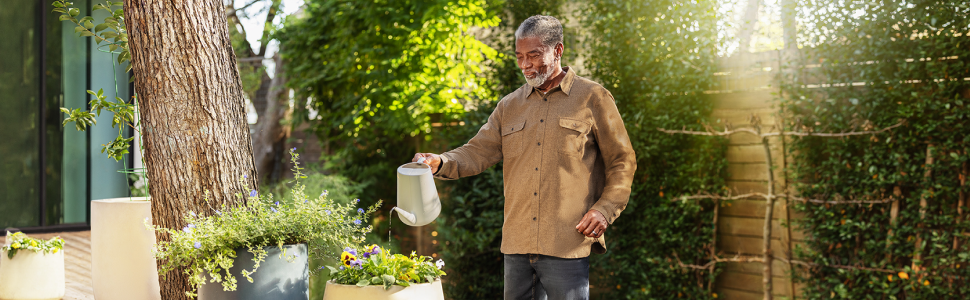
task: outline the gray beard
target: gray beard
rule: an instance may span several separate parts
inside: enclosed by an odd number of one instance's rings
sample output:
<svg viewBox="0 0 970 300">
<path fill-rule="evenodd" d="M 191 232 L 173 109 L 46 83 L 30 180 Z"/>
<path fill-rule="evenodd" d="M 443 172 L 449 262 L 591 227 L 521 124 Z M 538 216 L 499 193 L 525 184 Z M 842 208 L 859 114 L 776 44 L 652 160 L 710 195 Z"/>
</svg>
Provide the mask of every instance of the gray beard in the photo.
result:
<svg viewBox="0 0 970 300">
<path fill-rule="evenodd" d="M 541 73 L 531 79 L 525 76 L 523 71 L 523 75 L 530 86 L 537 88 L 546 82 L 551 76 L 554 70 L 553 65 L 555 62 L 555 57 L 552 53 L 548 53 L 543 59 L 543 61 L 548 68 L 547 68 L 546 72 Z"/>
<path fill-rule="evenodd" d="M 533 87 L 538 87 L 545 83 L 548 80 L 552 73 L 552 68 L 550 67 L 546 72 L 539 74 L 533 78 L 531 79 L 527 77 L 525 78 L 528 84 Z"/>
</svg>

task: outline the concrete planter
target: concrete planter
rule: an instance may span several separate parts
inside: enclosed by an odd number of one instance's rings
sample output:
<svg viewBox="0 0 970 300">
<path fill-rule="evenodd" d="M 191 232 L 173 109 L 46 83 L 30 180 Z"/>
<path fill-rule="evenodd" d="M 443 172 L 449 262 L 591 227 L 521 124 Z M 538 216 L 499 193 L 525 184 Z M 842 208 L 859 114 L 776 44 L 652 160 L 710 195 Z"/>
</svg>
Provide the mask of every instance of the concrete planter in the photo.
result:
<svg viewBox="0 0 970 300">
<path fill-rule="evenodd" d="M 251 283 L 240 274 L 243 269 L 252 270 L 254 263 L 252 254 L 244 248 L 235 249 L 237 255 L 229 272 L 237 278 L 237 291 L 225 291 L 221 283 L 208 282 L 199 288 L 198 295 L 198 300 L 254 300 L 263 299 L 286 300 L 305 300 L 309 298 L 309 275 L 308 252 L 307 243 L 283 245 L 287 257 L 297 256 L 291 260 L 281 257 L 281 252 L 278 246 L 266 246 L 267 255 L 255 273 L 250 276 L 255 280 Z"/>
<path fill-rule="evenodd" d="M 430 300 L 444 300 L 442 285 L 440 279 L 432 283 L 415 284 L 405 287 L 396 285 L 387 290 L 384 289 L 384 286 L 374 285 L 362 287 L 354 285 L 335 284 L 331 281 L 327 282 L 326 288 L 323 300 L 409 300 L 413 299 Z"/>
<path fill-rule="evenodd" d="M 28 250 L 19 250 L 12 260 L 8 258 L 7 251 L 0 251 L 0 300 L 48 300 L 61 299 L 65 294 L 64 251 L 50 254 L 40 253 Z"/>
<path fill-rule="evenodd" d="M 95 300 L 160 300 L 160 292 L 156 261 L 151 250 L 156 241 L 154 233 L 145 227 L 145 218 L 151 219 L 151 202 L 149 197 L 136 197 L 95 200 L 91 202 L 91 231 L 92 277 Z"/>
</svg>

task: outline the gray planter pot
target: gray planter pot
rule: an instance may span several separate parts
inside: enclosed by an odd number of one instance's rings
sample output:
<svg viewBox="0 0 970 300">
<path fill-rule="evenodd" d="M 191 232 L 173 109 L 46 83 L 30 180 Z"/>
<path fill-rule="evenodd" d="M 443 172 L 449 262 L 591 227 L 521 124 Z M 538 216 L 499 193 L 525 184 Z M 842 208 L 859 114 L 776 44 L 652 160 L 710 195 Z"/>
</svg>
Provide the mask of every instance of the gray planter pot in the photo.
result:
<svg viewBox="0 0 970 300">
<path fill-rule="evenodd" d="M 236 291 L 224 291 L 221 283 L 208 282 L 200 287 L 198 294 L 200 300 L 252 300 L 263 299 L 286 300 L 309 300 L 309 269 L 307 247 L 305 243 L 284 246 L 287 256 L 299 255 L 292 262 L 280 257 L 281 250 L 276 246 L 266 247 L 267 256 L 255 273 L 250 276 L 255 280 L 251 284 L 241 273 L 242 269 L 251 270 L 254 264 L 252 253 L 244 249 L 236 249 L 237 256 L 229 273 L 237 278 L 238 286 Z"/>
</svg>

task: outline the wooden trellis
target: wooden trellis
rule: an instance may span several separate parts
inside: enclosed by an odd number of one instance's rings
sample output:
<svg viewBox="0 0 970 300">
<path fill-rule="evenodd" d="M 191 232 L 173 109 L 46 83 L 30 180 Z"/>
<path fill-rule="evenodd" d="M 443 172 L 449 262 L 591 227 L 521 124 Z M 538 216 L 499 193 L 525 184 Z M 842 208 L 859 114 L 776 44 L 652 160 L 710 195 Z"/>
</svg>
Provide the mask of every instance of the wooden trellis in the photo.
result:
<svg viewBox="0 0 970 300">
<path fill-rule="evenodd" d="M 775 205 L 775 199 L 783 199 L 810 203 L 831 204 L 892 203 L 893 198 L 876 200 L 825 200 L 804 198 L 775 192 L 774 163 L 772 158 L 769 137 L 802 136 L 835 137 L 842 137 L 877 134 L 882 133 L 903 125 L 903 122 L 875 131 L 860 131 L 837 133 L 789 132 L 780 130 L 783 126 L 776 126 L 775 131 L 765 132 L 758 116 L 753 115 L 750 119 L 751 127 L 720 131 L 716 131 L 709 127 L 707 131 L 671 130 L 661 128 L 657 129 L 665 133 L 710 136 L 729 136 L 735 134 L 751 134 L 760 139 L 765 155 L 767 193 L 750 193 L 738 196 L 703 194 L 678 197 L 673 201 L 696 199 L 712 199 L 716 202 L 713 222 L 717 228 L 719 204 L 719 200 L 732 200 L 759 197 L 767 201 L 764 216 L 762 253 L 761 257 L 743 256 L 738 255 L 732 258 L 724 258 L 718 257 L 716 249 L 716 234 L 715 230 L 714 242 L 711 246 L 711 261 L 702 266 L 685 264 L 678 261 L 682 267 L 697 269 L 706 269 L 712 272 L 716 262 L 762 262 L 762 279 L 764 299 L 773 299 L 772 278 L 774 273 L 772 269 L 772 262 L 777 259 L 773 254 L 773 250 L 771 246 L 772 222 Z M 815 265 L 811 263 L 781 258 L 786 264 Z M 844 268 L 878 270 L 871 268 L 862 268 L 850 266 L 835 266 Z M 921 202 L 921 207 L 926 207 L 924 198 Z M 928 163 L 932 163 L 932 156 L 928 156 Z"/>
</svg>

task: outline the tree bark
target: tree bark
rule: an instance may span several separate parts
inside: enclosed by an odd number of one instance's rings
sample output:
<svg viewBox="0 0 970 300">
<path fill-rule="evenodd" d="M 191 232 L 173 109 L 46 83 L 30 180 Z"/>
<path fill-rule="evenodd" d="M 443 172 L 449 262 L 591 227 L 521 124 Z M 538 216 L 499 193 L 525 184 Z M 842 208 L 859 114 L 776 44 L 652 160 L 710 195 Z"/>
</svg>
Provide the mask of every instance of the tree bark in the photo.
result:
<svg viewBox="0 0 970 300">
<path fill-rule="evenodd" d="M 284 104 L 289 96 L 285 87 L 285 79 L 283 62 L 278 53 L 274 58 L 276 67 L 274 77 L 270 82 L 266 98 L 266 105 L 265 112 L 256 126 L 253 138 L 254 157 L 256 164 L 258 176 L 261 181 L 265 180 L 270 177 L 276 163 L 278 163 L 276 152 L 283 149 L 276 149 L 277 142 L 286 138 L 287 133 L 281 121 L 288 112 L 287 105 Z"/>
<path fill-rule="evenodd" d="M 218 0 L 195 0 L 175 1 L 153 0 L 124 0 L 124 11 L 132 63 L 142 120 L 146 168 L 152 199 L 152 214 L 155 225 L 170 228 L 181 228 L 187 225 L 181 218 L 191 211 L 207 216 L 221 205 L 237 205 L 245 200 L 235 195 L 256 188 L 257 181 L 241 83 L 229 37 L 228 26 L 223 4 Z M 185 292 L 190 290 L 186 275 L 176 270 L 160 280 L 162 299 L 187 299 Z M 168 236 L 158 235 L 160 241 L 166 240 Z M 208 203 L 202 196 L 208 192 Z"/>
</svg>

